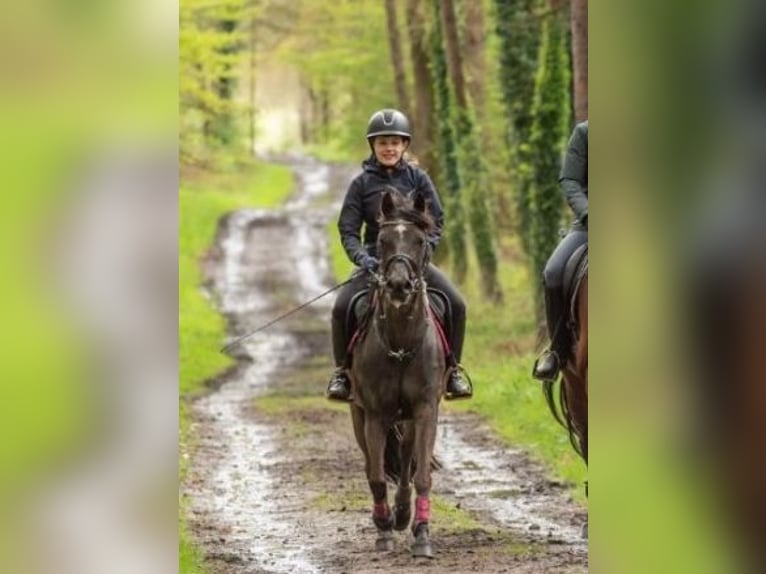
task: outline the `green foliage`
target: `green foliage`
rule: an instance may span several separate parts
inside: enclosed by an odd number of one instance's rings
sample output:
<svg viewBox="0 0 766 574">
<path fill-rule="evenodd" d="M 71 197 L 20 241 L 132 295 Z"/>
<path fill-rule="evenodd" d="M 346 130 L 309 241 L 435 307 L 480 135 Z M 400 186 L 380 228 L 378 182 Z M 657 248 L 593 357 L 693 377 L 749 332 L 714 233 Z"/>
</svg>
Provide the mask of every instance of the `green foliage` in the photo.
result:
<svg viewBox="0 0 766 574">
<path fill-rule="evenodd" d="M 452 118 L 453 100 L 448 81 L 446 56 L 444 49 L 439 0 L 432 0 L 432 13 L 433 21 L 429 39 L 431 54 L 431 74 L 434 87 L 437 155 L 439 159 L 439 167 L 442 174 L 441 180 L 446 193 L 444 197 L 445 223 L 445 241 L 454 275 L 457 281 L 463 283 L 468 272 L 466 240 L 465 217 L 461 195 L 462 181 L 458 166 L 458 147 L 456 130 Z"/>
<path fill-rule="evenodd" d="M 534 114 L 532 110 L 535 91 L 535 79 L 540 41 L 540 28 L 539 17 L 533 11 L 539 4 L 539 0 L 494 0 L 496 32 L 500 42 L 499 59 L 502 96 L 510 128 L 505 136 L 510 152 L 510 170 L 513 176 L 518 225 L 517 229 L 520 234 L 525 252 L 530 253 L 531 216 L 529 202 L 529 183 L 532 176 L 531 153 L 529 145 Z"/>
<path fill-rule="evenodd" d="M 376 109 L 397 106 L 389 57 L 384 4 L 376 0 L 359 0 L 330 3 L 305 1 L 300 3 L 294 21 L 289 23 L 290 33 L 282 42 L 273 55 L 280 61 L 297 69 L 308 92 L 306 99 L 309 143 L 317 143 L 345 150 L 347 161 L 369 153 L 364 132 L 369 117 Z"/>
<path fill-rule="evenodd" d="M 497 278 L 497 259 L 492 231 L 494 227 L 492 218 L 488 208 L 488 197 L 490 193 L 490 183 L 486 166 L 479 147 L 478 134 L 469 109 L 458 108 L 456 112 L 457 118 L 456 122 L 460 149 L 460 165 L 467 192 L 470 229 L 482 279 L 482 295 L 496 303 L 502 301 L 502 294 Z"/>
<path fill-rule="evenodd" d="M 562 195 L 557 182 L 565 143 L 570 131 L 570 72 L 567 30 L 564 11 L 557 11 L 549 14 L 544 23 L 539 59 L 540 64 L 536 78 L 533 111 L 534 118 L 530 140 L 530 156 L 533 168 L 529 199 L 530 222 L 529 247 L 533 272 L 537 278 L 541 276 L 545 263 L 559 241 L 559 230 L 561 221 Z M 538 309 L 542 311 L 541 291 L 538 284 L 535 294 Z"/>
<path fill-rule="evenodd" d="M 186 163 L 209 163 L 213 157 L 236 143 L 239 107 L 235 102 L 234 96 L 244 36 L 239 24 L 246 18 L 245 0 L 228 0 L 212 3 L 207 0 L 181 0 L 179 8 L 179 48 L 180 150 L 181 160 Z"/>
</svg>

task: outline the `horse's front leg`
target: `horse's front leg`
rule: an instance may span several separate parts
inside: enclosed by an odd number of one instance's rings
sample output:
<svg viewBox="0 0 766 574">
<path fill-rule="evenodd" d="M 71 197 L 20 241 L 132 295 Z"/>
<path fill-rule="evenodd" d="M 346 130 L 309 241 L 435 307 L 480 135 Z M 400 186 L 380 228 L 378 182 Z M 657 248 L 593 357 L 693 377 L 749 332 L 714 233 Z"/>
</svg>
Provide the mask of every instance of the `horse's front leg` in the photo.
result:
<svg viewBox="0 0 766 574">
<path fill-rule="evenodd" d="M 392 533 L 393 519 L 391 511 L 387 501 L 387 488 L 384 470 L 384 455 L 387 427 L 380 418 L 367 413 L 365 420 L 365 439 L 368 451 L 368 460 L 369 464 L 367 477 L 374 504 L 372 518 L 374 523 L 378 530 L 378 536 L 376 543 L 376 550 L 392 550 L 394 545 Z"/>
<path fill-rule="evenodd" d="M 414 411 L 416 471 L 414 477 L 414 481 L 416 492 L 415 517 L 412 527 L 412 531 L 415 538 L 411 550 L 413 556 L 432 558 L 433 554 L 429 533 L 430 511 L 431 461 L 435 443 L 438 412 L 437 402 L 420 404 Z"/>
<path fill-rule="evenodd" d="M 401 428 L 403 435 L 400 447 L 400 451 L 401 471 L 397 490 L 395 498 L 394 515 L 394 528 L 397 530 L 403 530 L 408 527 L 411 519 L 412 497 L 412 491 L 410 487 L 410 483 L 412 478 L 412 459 L 414 450 L 415 438 L 415 433 L 414 426 L 410 420 L 401 424 Z"/>
</svg>

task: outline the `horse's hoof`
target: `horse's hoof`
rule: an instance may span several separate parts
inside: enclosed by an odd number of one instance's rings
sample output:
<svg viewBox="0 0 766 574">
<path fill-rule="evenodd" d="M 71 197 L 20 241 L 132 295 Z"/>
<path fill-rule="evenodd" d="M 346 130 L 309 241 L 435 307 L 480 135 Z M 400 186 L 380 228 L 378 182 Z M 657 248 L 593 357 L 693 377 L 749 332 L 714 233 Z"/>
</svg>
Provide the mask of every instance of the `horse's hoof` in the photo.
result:
<svg viewBox="0 0 766 574">
<path fill-rule="evenodd" d="M 580 534 L 581 538 L 587 540 L 588 538 L 588 524 L 587 522 L 582 525 Z"/>
<path fill-rule="evenodd" d="M 402 505 L 397 504 L 394 508 L 394 529 L 399 531 L 404 530 L 408 527 L 411 519 L 411 504 L 407 503 Z"/>
<path fill-rule="evenodd" d="M 427 558 L 431 559 L 434 557 L 432 549 L 430 542 L 420 543 L 416 541 L 411 547 L 411 553 L 414 558 Z"/>
<path fill-rule="evenodd" d="M 376 551 L 392 551 L 394 548 L 394 539 L 392 534 L 389 530 L 385 532 L 380 532 L 378 538 L 376 539 L 375 546 Z"/>
<path fill-rule="evenodd" d="M 418 558 L 422 557 L 429 558 L 433 558 L 433 552 L 429 537 L 429 528 L 427 522 L 423 522 L 416 525 L 413 530 L 414 540 L 410 550 L 413 557 Z"/>
</svg>

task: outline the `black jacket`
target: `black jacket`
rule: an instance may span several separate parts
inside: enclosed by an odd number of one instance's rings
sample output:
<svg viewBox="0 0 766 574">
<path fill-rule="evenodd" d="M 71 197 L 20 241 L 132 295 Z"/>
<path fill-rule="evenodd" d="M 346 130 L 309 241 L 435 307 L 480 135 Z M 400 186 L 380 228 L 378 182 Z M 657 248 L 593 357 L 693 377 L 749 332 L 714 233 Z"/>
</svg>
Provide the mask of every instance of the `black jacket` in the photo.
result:
<svg viewBox="0 0 766 574">
<path fill-rule="evenodd" d="M 559 182 L 566 198 L 567 202 L 575 213 L 576 219 L 572 228 L 587 230 L 588 207 L 588 120 L 576 125 L 570 139 L 559 178 Z"/>
<path fill-rule="evenodd" d="M 438 195 L 430 178 L 425 171 L 402 160 L 390 173 L 372 156 L 362 163 L 363 170 L 351 183 L 346 193 L 338 222 L 338 227 L 344 249 L 351 261 L 358 265 L 365 254 L 376 256 L 376 245 L 379 229 L 377 221 L 383 192 L 387 186 L 392 186 L 405 195 L 410 195 L 417 190 L 422 193 L 430 206 L 430 210 L 436 225 L 436 230 L 428 239 L 434 249 L 440 240 L 443 224 L 443 211 Z M 364 225 L 364 240 L 361 234 Z"/>
</svg>

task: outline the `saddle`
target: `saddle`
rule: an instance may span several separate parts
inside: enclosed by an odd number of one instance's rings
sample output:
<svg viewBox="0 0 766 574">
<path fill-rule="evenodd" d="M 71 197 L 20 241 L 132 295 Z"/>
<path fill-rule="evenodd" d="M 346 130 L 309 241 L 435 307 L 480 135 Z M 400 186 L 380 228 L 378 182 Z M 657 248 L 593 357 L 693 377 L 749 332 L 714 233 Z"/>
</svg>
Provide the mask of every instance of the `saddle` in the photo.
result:
<svg viewBox="0 0 766 574">
<path fill-rule="evenodd" d="M 363 289 L 354 295 L 351 300 L 346 315 L 346 333 L 352 333 L 347 351 L 350 354 L 354 346 L 365 334 L 369 325 L 372 314 L 372 309 L 370 303 L 370 289 Z M 427 292 L 431 310 L 437 320 L 439 329 L 444 333 L 451 333 L 452 323 L 452 312 L 450 302 L 445 293 L 440 290 L 428 287 Z M 446 357 L 451 352 L 445 337 L 441 336 Z"/>
<path fill-rule="evenodd" d="M 563 278 L 563 292 L 565 299 L 569 304 L 570 315 L 569 320 L 570 325 L 576 327 L 577 323 L 576 319 L 577 315 L 577 296 L 581 282 L 588 272 L 588 244 L 584 243 L 575 250 L 568 260 L 565 266 Z"/>
</svg>

